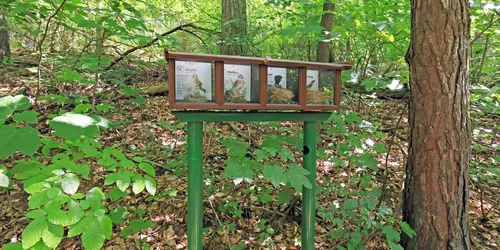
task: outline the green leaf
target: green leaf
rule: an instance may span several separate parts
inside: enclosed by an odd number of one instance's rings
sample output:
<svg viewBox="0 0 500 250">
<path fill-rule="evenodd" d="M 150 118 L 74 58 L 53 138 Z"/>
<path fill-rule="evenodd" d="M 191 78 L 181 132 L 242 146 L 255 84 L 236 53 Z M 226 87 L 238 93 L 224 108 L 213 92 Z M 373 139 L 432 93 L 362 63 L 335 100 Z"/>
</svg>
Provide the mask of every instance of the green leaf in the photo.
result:
<svg viewBox="0 0 500 250">
<path fill-rule="evenodd" d="M 101 230 L 103 233 L 106 239 L 110 239 L 112 235 L 112 222 L 111 218 L 107 216 L 103 216 L 100 220 L 100 224 Z"/>
<path fill-rule="evenodd" d="M 285 175 L 286 175 L 287 183 L 291 186 L 298 192 L 302 191 L 302 186 L 306 187 L 307 188 L 312 188 L 312 185 L 309 180 L 306 176 L 310 174 L 311 173 L 307 170 L 295 164 L 291 164 L 288 170 Z"/>
<path fill-rule="evenodd" d="M 292 160 L 290 161 L 295 162 L 295 159 L 291 150 L 287 148 L 281 148 L 280 152 L 279 153 L 280 156 L 283 161 L 286 162 L 288 160 Z"/>
<path fill-rule="evenodd" d="M 69 173 L 62 179 L 61 184 L 62 190 L 66 193 L 70 195 L 72 195 L 76 193 L 80 184 L 80 182 L 77 176 L 71 173 Z"/>
<path fill-rule="evenodd" d="M 280 191 L 278 194 L 278 202 L 281 203 L 285 203 L 289 202 L 291 197 L 290 198 L 290 193 L 286 191 Z"/>
<path fill-rule="evenodd" d="M 383 153 L 387 152 L 386 148 L 385 148 L 384 144 L 380 143 L 376 143 L 374 146 L 374 150 L 379 153 Z"/>
<path fill-rule="evenodd" d="M 239 140 L 230 139 L 226 139 L 221 141 L 229 150 L 228 155 L 234 157 L 238 158 L 239 157 L 244 157 L 247 152 L 249 145 L 248 143 L 239 141 Z"/>
<path fill-rule="evenodd" d="M 265 169 L 264 170 L 263 177 L 269 179 L 275 188 L 278 188 L 281 182 L 286 183 L 286 177 L 282 168 L 278 166 L 267 166 L 263 168 Z"/>
<path fill-rule="evenodd" d="M 48 222 L 47 226 L 43 232 L 42 238 L 46 246 L 53 249 L 57 247 L 61 241 L 62 240 L 64 231 L 63 226 L 58 225 L 54 225 Z"/>
<path fill-rule="evenodd" d="M 399 242 L 400 238 L 400 233 L 397 231 L 391 226 L 384 226 L 382 233 L 384 233 L 385 234 L 388 241 L 388 242 L 395 241 Z"/>
<path fill-rule="evenodd" d="M 28 155 L 32 155 L 38 148 L 40 144 L 39 132 L 35 129 L 30 127 L 22 127 L 18 129 L 16 127 L 8 125 L 0 125 L 0 157 L 8 157 L 14 154 L 18 150 L 22 153 Z"/>
<path fill-rule="evenodd" d="M 86 228 L 90 222 L 91 220 L 91 218 L 87 216 L 85 216 L 79 221 L 75 224 L 71 226 L 68 232 L 68 237 L 73 237 L 81 234 Z"/>
<path fill-rule="evenodd" d="M 145 180 L 143 179 L 138 179 L 140 180 L 136 180 L 133 184 L 133 188 L 132 189 L 134 193 L 134 194 L 138 194 L 144 190 L 145 188 Z"/>
<path fill-rule="evenodd" d="M 122 191 L 117 188 L 115 188 L 109 192 L 110 196 L 113 201 L 116 201 L 127 196 L 127 194 L 126 193 Z"/>
<path fill-rule="evenodd" d="M 16 242 L 14 243 L 10 243 L 3 245 L 3 246 L 2 250 L 23 250 L 22 243 L 20 242 Z"/>
<path fill-rule="evenodd" d="M 24 230 L 22 234 L 22 245 L 24 249 L 27 249 L 35 245 L 40 240 L 47 225 L 47 222 L 45 218 L 37 218 L 28 224 Z"/>
<path fill-rule="evenodd" d="M 409 224 L 405 222 L 398 222 L 398 223 L 400 226 L 403 232 L 411 238 L 417 235 L 415 231 L 411 228 Z"/>
<path fill-rule="evenodd" d="M 41 218 L 45 217 L 47 214 L 45 210 L 41 209 L 36 209 L 38 210 L 33 210 L 27 213 L 25 216 L 28 218 L 34 219 Z"/>
<path fill-rule="evenodd" d="M 144 221 L 139 219 L 135 219 L 130 221 L 130 225 L 134 233 L 138 233 L 141 231 L 154 227 L 154 225 L 151 220 Z"/>
<path fill-rule="evenodd" d="M 116 182 L 118 188 L 123 192 L 125 192 L 129 186 L 131 181 L 129 177 L 123 173 L 119 173 L 118 180 Z"/>
<path fill-rule="evenodd" d="M 111 173 L 107 175 L 105 179 L 104 185 L 110 185 L 114 183 L 118 180 L 119 176 L 119 174 L 115 173 Z"/>
<path fill-rule="evenodd" d="M 124 208 L 120 206 L 120 207 L 113 209 L 110 213 L 110 217 L 113 223 L 116 224 L 121 224 L 123 223 L 123 219 L 128 217 L 130 214 L 127 210 L 126 212 Z"/>
<path fill-rule="evenodd" d="M 14 111 L 19 111 L 24 110 L 30 107 L 31 106 L 30 102 L 28 98 L 22 95 L 18 95 L 16 96 L 5 96 L 0 98 L 0 107 L 7 107 Z"/>
<path fill-rule="evenodd" d="M 261 161 L 265 159 L 269 159 L 268 154 L 269 156 L 269 153 L 259 149 L 258 149 L 254 151 L 253 150 L 253 155 L 256 157 L 257 161 Z"/>
<path fill-rule="evenodd" d="M 140 169 L 144 170 L 145 172 L 151 176 L 155 176 L 155 170 L 153 166 L 149 163 L 141 162 L 143 163 L 139 163 L 139 165 L 138 165 Z"/>
<path fill-rule="evenodd" d="M 86 227 L 82 234 L 82 243 L 86 250 L 97 250 L 101 249 L 105 239 L 105 236 L 101 229 L 98 222 L 94 220 L 91 220 L 90 224 Z"/>
<path fill-rule="evenodd" d="M 44 190 L 37 193 L 36 193 L 29 197 L 28 206 L 30 209 L 34 209 L 39 207 L 45 204 L 49 199 L 49 198 L 47 195 L 48 190 Z"/>
<path fill-rule="evenodd" d="M 388 241 L 388 243 L 390 247 L 391 250 L 404 250 L 404 248 L 399 244 L 397 244 L 391 241 Z"/>
<path fill-rule="evenodd" d="M 252 170 L 249 166 L 242 166 L 238 164 L 228 164 L 225 169 L 224 172 L 224 177 L 227 178 L 233 178 L 233 182 L 237 185 L 243 181 L 243 180 L 251 184 L 254 172 Z"/>
<path fill-rule="evenodd" d="M 30 124 L 37 124 L 38 122 L 38 113 L 34 111 L 24 111 L 21 113 L 16 113 L 13 118 L 13 120 L 17 123 L 26 122 Z"/>
<path fill-rule="evenodd" d="M 145 176 L 144 179 L 145 179 L 145 183 L 146 189 L 151 195 L 155 195 L 156 191 L 156 183 L 153 178 L 149 177 L 150 176 Z"/>
<path fill-rule="evenodd" d="M 9 176 L 4 175 L 6 174 L 0 173 L 0 187 L 8 187 L 9 185 L 9 181 L 10 181 L 8 177 Z"/>
</svg>

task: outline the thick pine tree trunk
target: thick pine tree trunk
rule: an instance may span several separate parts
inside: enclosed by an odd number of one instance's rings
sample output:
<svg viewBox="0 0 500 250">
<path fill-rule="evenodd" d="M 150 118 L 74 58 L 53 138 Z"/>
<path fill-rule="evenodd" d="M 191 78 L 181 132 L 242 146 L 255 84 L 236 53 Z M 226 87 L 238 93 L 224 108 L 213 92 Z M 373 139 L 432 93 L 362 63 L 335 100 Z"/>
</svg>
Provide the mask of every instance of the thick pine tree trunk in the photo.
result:
<svg viewBox="0 0 500 250">
<path fill-rule="evenodd" d="M 406 58 L 410 68 L 411 101 L 410 106 L 410 143 L 403 198 L 403 217 L 417 233 L 417 237 L 411 238 L 403 237 L 403 246 L 407 249 L 469 249 L 468 214 L 468 182 L 470 146 L 470 133 L 468 81 L 470 26 L 469 0 L 411 0 L 412 9 L 411 44 Z"/>
<path fill-rule="evenodd" d="M 333 23 L 333 13 L 335 6 L 330 0 L 325 0 L 325 3 L 323 5 L 323 14 L 321 20 L 321 25 L 324 29 L 324 33 L 325 39 L 330 39 L 331 35 L 330 34 L 332 29 Z M 319 41 L 317 47 L 317 57 L 316 62 L 333 62 L 334 60 L 333 52 L 329 42 Z"/>
<path fill-rule="evenodd" d="M 6 18 L 4 15 L 0 14 L 0 60 L 4 57 L 9 57 L 11 56 L 9 38 L 7 27 L 8 27 Z"/>
<path fill-rule="evenodd" d="M 221 50 L 221 54 L 232 55 L 243 55 L 246 53 L 243 39 L 247 36 L 247 25 L 246 4 L 246 0 L 222 0 L 222 9 L 221 32 L 222 37 Z"/>
</svg>

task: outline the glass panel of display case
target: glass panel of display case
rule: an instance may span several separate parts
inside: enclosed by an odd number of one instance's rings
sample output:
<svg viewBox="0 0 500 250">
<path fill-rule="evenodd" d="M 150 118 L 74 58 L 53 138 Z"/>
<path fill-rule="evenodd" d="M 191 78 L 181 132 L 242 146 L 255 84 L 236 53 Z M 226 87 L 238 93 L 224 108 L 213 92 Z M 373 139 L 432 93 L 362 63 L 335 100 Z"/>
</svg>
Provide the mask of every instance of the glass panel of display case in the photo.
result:
<svg viewBox="0 0 500 250">
<path fill-rule="evenodd" d="M 297 104 L 299 96 L 298 97 L 299 86 L 298 88 L 299 76 L 299 72 L 298 68 L 272 67 L 268 67 L 267 77 L 268 83 L 268 104 Z"/>
<path fill-rule="evenodd" d="M 322 105 L 334 105 L 334 90 L 336 74 L 336 70 L 312 69 L 308 69 L 307 72 L 306 85 L 307 83 L 307 104 Z"/>
<path fill-rule="evenodd" d="M 214 63 L 210 62 L 177 61 L 175 63 L 175 97 L 176 101 L 181 102 L 199 103 L 214 102 L 215 100 L 214 71 Z"/>
<path fill-rule="evenodd" d="M 259 103 L 259 65 L 226 64 L 224 65 L 224 101 L 228 103 Z"/>
</svg>

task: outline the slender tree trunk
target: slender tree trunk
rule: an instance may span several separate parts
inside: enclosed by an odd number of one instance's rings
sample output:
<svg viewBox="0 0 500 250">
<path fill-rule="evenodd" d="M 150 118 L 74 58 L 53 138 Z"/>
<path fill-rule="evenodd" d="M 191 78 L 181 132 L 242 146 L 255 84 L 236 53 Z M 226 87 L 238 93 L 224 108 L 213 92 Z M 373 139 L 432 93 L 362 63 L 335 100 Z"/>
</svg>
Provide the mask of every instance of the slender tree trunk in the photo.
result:
<svg viewBox="0 0 500 250">
<path fill-rule="evenodd" d="M 325 0 L 325 2 L 323 5 L 323 14 L 321 20 L 321 25 L 324 29 L 323 33 L 325 37 L 325 40 L 329 40 L 331 36 L 330 34 L 332 30 L 333 22 L 333 13 L 335 6 L 330 0 Z M 319 41 L 317 47 L 317 62 L 333 62 L 334 60 L 333 52 L 329 42 L 325 41 Z"/>
<path fill-rule="evenodd" d="M 11 55 L 10 47 L 9 36 L 7 29 L 8 26 L 6 17 L 4 15 L 0 14 L 0 59 L 1 59 L 5 57 L 10 57 Z"/>
<path fill-rule="evenodd" d="M 409 151 L 403 197 L 403 219 L 418 233 L 414 238 L 403 237 L 402 243 L 405 249 L 470 249 L 468 226 L 469 162 L 471 137 L 470 133 L 468 81 L 470 28 L 470 12 L 468 0 L 411 0 L 412 23 L 411 28 L 411 44 L 406 56 L 410 69 L 410 78 L 411 96 L 409 117 L 410 131 Z"/>
<path fill-rule="evenodd" d="M 222 37 L 221 50 L 221 54 L 232 55 L 243 55 L 246 53 L 245 48 L 245 44 L 244 40 L 247 34 L 247 25 L 246 4 L 246 0 L 222 0 L 222 14 L 221 31 Z"/>
</svg>

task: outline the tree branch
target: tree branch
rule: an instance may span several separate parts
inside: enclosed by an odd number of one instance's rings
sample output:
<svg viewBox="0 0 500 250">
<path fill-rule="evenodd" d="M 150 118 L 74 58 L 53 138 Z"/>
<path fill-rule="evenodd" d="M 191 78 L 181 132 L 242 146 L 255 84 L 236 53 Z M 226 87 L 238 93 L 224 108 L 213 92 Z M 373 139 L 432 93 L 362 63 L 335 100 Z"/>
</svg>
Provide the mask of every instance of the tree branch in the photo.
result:
<svg viewBox="0 0 500 250">
<path fill-rule="evenodd" d="M 140 45 L 132 48 L 124 52 L 120 57 L 116 59 L 107 67 L 103 70 L 108 70 L 114 66 L 116 64 L 121 61 L 127 56 L 132 53 L 140 49 L 146 48 L 151 46 L 156 43 L 159 39 L 160 38 L 156 37 L 146 44 L 144 45 Z M 168 31 L 161 34 L 159 36 L 164 37 L 174 33 L 177 31 L 182 30 L 184 31 L 192 34 L 192 31 L 186 30 L 185 28 L 189 27 L 203 30 L 203 29 L 199 27 L 194 25 L 194 23 L 190 23 L 186 24 L 183 24 L 176 27 Z"/>
</svg>

